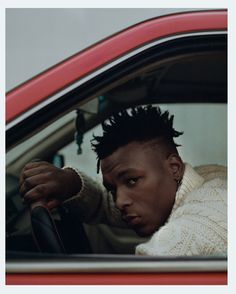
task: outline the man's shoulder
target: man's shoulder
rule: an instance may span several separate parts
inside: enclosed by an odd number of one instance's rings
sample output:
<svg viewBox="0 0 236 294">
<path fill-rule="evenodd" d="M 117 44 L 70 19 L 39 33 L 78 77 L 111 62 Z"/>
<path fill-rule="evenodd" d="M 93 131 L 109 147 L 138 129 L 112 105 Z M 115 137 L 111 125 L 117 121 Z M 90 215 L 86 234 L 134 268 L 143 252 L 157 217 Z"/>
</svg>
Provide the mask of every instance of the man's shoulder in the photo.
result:
<svg viewBox="0 0 236 294">
<path fill-rule="evenodd" d="M 195 221 L 200 218 L 214 219 L 225 218 L 227 214 L 227 183 L 226 179 L 220 178 L 214 178 L 204 182 L 201 186 L 194 190 L 188 193 L 184 199 L 178 207 L 173 212 L 171 216 L 170 221 L 174 221 L 179 218 L 194 219 Z"/>
<path fill-rule="evenodd" d="M 189 193 L 188 197 L 186 197 L 186 205 L 192 205 L 190 204 L 201 205 L 206 205 L 206 210 L 207 208 L 208 207 L 215 206 L 216 202 L 219 206 L 221 201 L 223 205 L 227 203 L 227 181 L 223 179 L 217 178 L 207 181 L 205 181 L 202 186 L 195 190 Z"/>
<path fill-rule="evenodd" d="M 203 177 L 205 181 L 210 181 L 210 180 L 218 178 L 223 180 L 227 180 L 227 167 L 222 165 L 214 164 L 209 164 L 207 165 L 202 165 L 194 167 L 194 169 L 197 173 Z"/>
<path fill-rule="evenodd" d="M 193 168 L 204 178 L 204 181 L 202 185 L 196 189 L 189 193 L 188 197 L 186 197 L 186 202 L 192 202 L 192 201 L 196 203 L 199 199 L 200 203 L 209 201 L 213 202 L 216 201 L 216 202 L 221 201 L 226 202 L 227 200 L 227 168 L 224 166 L 214 164 L 211 165 L 204 165 Z"/>
<path fill-rule="evenodd" d="M 222 178 L 215 178 L 204 182 L 202 186 L 201 188 L 200 186 L 200 190 L 203 189 L 210 190 L 214 190 L 216 193 L 217 194 L 222 192 L 223 191 L 227 190 L 227 180 Z M 213 193 L 209 194 L 212 195 L 212 194 Z"/>
</svg>

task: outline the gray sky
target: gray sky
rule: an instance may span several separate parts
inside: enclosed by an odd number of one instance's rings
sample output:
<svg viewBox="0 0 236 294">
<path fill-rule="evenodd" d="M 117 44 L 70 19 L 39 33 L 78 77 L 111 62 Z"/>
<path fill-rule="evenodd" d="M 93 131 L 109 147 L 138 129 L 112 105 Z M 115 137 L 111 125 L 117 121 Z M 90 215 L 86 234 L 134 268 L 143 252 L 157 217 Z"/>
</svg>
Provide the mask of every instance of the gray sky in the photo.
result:
<svg viewBox="0 0 236 294">
<path fill-rule="evenodd" d="M 90 8 L 92 9 L 72 8 L 25 8 L 8 8 L 6 11 L 6 89 L 7 91 L 55 64 L 96 42 L 114 33 L 143 20 L 161 15 L 190 9 L 171 9 L 157 8 L 153 9 L 147 8 L 142 9 L 136 8 Z"/>
</svg>

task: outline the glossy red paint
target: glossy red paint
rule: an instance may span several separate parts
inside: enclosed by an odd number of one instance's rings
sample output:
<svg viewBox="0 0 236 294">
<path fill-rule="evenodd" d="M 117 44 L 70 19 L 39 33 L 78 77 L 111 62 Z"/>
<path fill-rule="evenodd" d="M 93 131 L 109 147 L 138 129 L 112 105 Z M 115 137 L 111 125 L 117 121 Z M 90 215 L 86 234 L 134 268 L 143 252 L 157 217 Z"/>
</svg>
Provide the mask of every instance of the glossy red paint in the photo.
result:
<svg viewBox="0 0 236 294">
<path fill-rule="evenodd" d="M 210 273 L 138 273 L 134 274 L 128 273 L 116 274 L 118 273 L 92 274 L 83 273 L 77 274 L 70 273 L 66 274 L 8 274 L 6 277 L 6 285 L 227 285 L 227 274 L 223 272 L 214 273 L 208 272 Z"/>
<path fill-rule="evenodd" d="M 75 55 L 63 62 L 53 67 L 9 92 L 6 98 L 6 119 L 7 123 L 11 121 L 26 111 L 43 101 L 47 98 L 85 76 L 118 58 L 135 49 L 151 42 L 162 38 L 179 34 L 203 31 L 227 30 L 227 11 L 201 11 L 199 12 L 181 13 L 157 18 L 138 24 L 110 37 L 95 45 Z"/>
</svg>

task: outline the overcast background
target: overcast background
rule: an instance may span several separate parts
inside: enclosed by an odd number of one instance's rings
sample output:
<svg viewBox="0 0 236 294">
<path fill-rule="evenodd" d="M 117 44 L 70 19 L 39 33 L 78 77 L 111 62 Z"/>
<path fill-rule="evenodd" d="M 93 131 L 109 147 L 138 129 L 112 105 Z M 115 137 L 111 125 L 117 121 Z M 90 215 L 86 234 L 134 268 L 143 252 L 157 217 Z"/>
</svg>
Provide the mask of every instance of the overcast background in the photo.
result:
<svg viewBox="0 0 236 294">
<path fill-rule="evenodd" d="M 165 14 L 188 10 L 191 9 L 175 9 L 125 8 L 93 8 L 89 9 L 77 8 L 70 8 L 66 9 L 62 8 L 8 8 L 6 11 L 6 90 L 9 90 L 55 64 L 96 42 L 114 33 L 143 20 Z"/>
</svg>

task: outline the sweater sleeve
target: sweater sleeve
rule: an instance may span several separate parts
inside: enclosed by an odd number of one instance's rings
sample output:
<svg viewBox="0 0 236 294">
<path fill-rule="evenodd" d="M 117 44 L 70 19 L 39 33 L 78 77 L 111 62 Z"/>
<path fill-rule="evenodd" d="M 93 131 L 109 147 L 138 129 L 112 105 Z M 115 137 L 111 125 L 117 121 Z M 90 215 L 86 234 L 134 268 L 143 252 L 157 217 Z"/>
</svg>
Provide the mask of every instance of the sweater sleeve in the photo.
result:
<svg viewBox="0 0 236 294">
<path fill-rule="evenodd" d="M 73 168 L 77 173 L 80 178 L 82 183 L 82 187 L 79 193 L 63 202 L 63 206 L 68 209 L 71 213 L 75 214 L 81 221 L 86 223 L 93 224 L 101 223 L 119 227 L 126 227 L 125 223 L 122 219 L 119 210 L 115 206 L 112 196 L 101 184 L 89 177 L 84 173 Z"/>
</svg>

